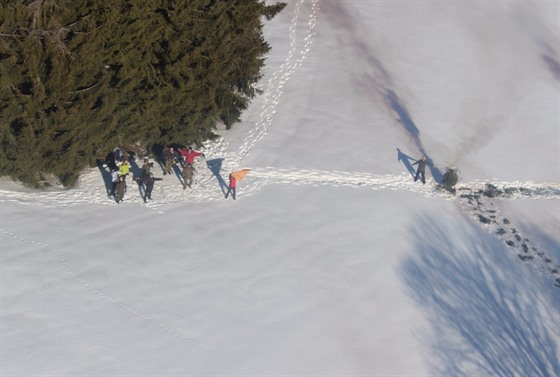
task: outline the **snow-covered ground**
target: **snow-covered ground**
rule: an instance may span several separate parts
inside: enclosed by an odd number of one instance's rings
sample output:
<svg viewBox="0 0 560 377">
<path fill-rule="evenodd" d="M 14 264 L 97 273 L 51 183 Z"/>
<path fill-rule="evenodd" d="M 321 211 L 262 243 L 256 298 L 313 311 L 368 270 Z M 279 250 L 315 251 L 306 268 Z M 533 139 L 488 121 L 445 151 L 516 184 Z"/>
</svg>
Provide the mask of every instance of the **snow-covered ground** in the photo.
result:
<svg viewBox="0 0 560 377">
<path fill-rule="evenodd" d="M 560 289 L 554 285 L 560 270 L 559 2 L 447 2 L 290 0 L 286 9 L 266 26 L 265 33 L 272 46 L 258 96 L 233 131 L 222 131 L 223 138 L 204 147 L 206 159 L 197 159 L 194 188 L 183 190 L 178 175 L 164 176 L 158 168 L 153 200 L 144 204 L 135 185 L 130 184 L 124 202 L 117 205 L 107 194 L 108 173 L 102 169 L 87 170 L 74 190 L 32 191 L 3 180 L 0 187 L 1 293 L 0 375 L 5 376 L 390 376 L 456 376 L 461 375 L 560 376 Z M 239 185 L 237 201 L 222 197 L 229 172 L 242 167 L 253 169 Z M 447 165 L 459 167 L 460 181 L 456 196 L 435 188 Z M 425 186 L 412 180 L 411 164 L 424 153 L 434 162 Z"/>
</svg>

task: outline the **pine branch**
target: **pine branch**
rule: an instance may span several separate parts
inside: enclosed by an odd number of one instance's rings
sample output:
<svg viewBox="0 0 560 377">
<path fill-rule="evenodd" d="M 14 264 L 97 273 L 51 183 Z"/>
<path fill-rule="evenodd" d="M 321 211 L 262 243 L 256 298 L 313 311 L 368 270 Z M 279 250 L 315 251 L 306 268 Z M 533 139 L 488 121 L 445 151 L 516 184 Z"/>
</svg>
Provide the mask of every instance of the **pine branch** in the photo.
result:
<svg viewBox="0 0 560 377">
<path fill-rule="evenodd" d="M 101 85 L 101 81 L 97 83 L 89 87 L 88 87 L 74 91 L 70 92 L 71 93 L 75 94 L 80 93 L 91 90 L 92 89 L 100 85 Z"/>
</svg>

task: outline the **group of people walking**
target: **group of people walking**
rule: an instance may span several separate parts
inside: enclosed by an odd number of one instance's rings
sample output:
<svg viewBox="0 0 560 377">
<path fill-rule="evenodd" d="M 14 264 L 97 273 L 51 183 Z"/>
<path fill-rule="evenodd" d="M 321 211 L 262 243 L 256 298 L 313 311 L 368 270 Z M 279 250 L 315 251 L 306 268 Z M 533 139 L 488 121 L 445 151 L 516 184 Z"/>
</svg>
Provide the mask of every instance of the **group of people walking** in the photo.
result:
<svg viewBox="0 0 560 377">
<path fill-rule="evenodd" d="M 174 167 L 179 163 L 182 167 L 181 176 L 182 180 L 183 190 L 192 187 L 194 175 L 196 171 L 194 166 L 195 158 L 200 156 L 205 158 L 204 153 L 194 150 L 190 146 L 185 148 L 177 148 L 169 147 L 164 150 L 162 154 L 163 159 L 162 166 L 164 175 L 173 174 Z M 109 196 L 113 197 L 118 204 L 122 201 L 127 190 L 126 178 L 130 175 L 130 162 L 117 147 L 112 155 L 112 160 L 108 164 L 111 171 L 111 176 L 112 184 Z M 152 170 L 154 163 L 144 158 L 141 174 L 133 179 L 138 185 L 143 201 L 152 200 L 152 194 L 156 180 L 161 182 L 162 178 L 154 177 Z M 235 200 L 236 179 L 230 174 L 230 181 L 228 189 L 225 195 L 226 200 L 231 195 Z"/>
<path fill-rule="evenodd" d="M 200 156 L 205 158 L 204 153 L 194 150 L 190 147 L 176 149 L 170 146 L 163 151 L 163 174 L 173 174 L 174 167 L 179 163 L 182 167 L 181 174 L 183 189 L 191 188 L 193 183 L 193 178 L 196 171 L 194 164 L 195 158 Z M 127 158 L 123 156 L 120 150 L 116 149 L 113 154 L 113 160 L 110 164 L 112 181 L 110 196 L 114 197 L 117 203 L 120 203 L 123 199 L 127 189 L 126 178 L 130 173 L 130 164 Z M 144 202 L 151 200 L 155 182 L 163 179 L 155 177 L 152 172 L 153 163 L 144 158 L 143 162 L 141 175 L 134 178 L 140 189 Z M 237 181 L 243 178 L 250 169 L 244 169 L 240 171 L 229 174 L 229 184 L 225 193 L 226 200 L 230 195 L 235 201 Z M 414 182 L 420 180 L 424 185 L 426 182 L 426 167 L 431 164 L 424 155 L 419 160 L 415 161 L 411 166 L 418 165 L 414 175 Z M 444 188 L 451 192 L 455 192 L 454 187 L 458 180 L 456 169 L 448 168 L 440 184 Z"/>
</svg>

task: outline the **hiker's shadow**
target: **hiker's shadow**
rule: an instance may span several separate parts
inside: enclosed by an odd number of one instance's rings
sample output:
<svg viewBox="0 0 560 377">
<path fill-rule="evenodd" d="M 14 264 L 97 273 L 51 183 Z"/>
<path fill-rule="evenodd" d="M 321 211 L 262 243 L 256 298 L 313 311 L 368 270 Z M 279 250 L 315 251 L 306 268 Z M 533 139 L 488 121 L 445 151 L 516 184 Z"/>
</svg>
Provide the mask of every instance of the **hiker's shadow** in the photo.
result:
<svg viewBox="0 0 560 377">
<path fill-rule="evenodd" d="M 143 191 L 144 187 L 142 180 L 141 182 L 142 172 L 142 168 L 137 164 L 136 160 L 132 155 L 129 159 L 130 166 L 131 180 L 137 184 L 139 193 L 141 197 L 145 196 Z"/>
<path fill-rule="evenodd" d="M 172 165 L 172 170 L 175 174 L 178 180 L 181 184 L 183 186 L 185 185 L 185 181 L 184 183 L 181 166 L 179 163 L 175 163 L 177 164 Z"/>
<path fill-rule="evenodd" d="M 397 147 L 398 157 L 398 161 L 402 161 L 402 162 L 410 174 L 414 178 L 416 174 L 416 170 L 411 162 L 412 160 L 415 164 L 417 160 L 405 154 Z M 430 158 L 428 158 L 427 161 L 428 162 L 427 166 L 430 170 L 431 174 L 434 179 L 436 183 L 440 183 L 442 181 L 443 175 L 439 168 L 438 168 Z"/>
<path fill-rule="evenodd" d="M 228 186 L 224 179 L 222 177 L 220 173 L 222 168 L 223 158 L 216 158 L 218 159 L 208 160 L 206 162 L 208 167 L 211 172 L 213 173 L 217 180 L 219 184 L 221 190 L 224 195 L 226 194 Z"/>
<path fill-rule="evenodd" d="M 166 174 L 166 170 L 164 164 L 163 152 L 163 148 L 162 145 L 158 144 L 153 144 L 155 145 L 152 145 L 151 151 L 154 157 L 156 163 L 158 164 L 162 171 L 164 175 Z"/>
<path fill-rule="evenodd" d="M 111 195 L 110 194 L 112 190 L 112 181 L 111 172 L 106 169 L 104 165 L 105 165 L 104 161 L 98 159 L 96 162 L 101 174 L 104 181 L 105 186 L 107 195 Z"/>
<path fill-rule="evenodd" d="M 397 147 L 398 157 L 398 161 L 402 161 L 402 162 L 408 171 L 411 175 L 413 178 L 415 175 L 415 170 L 410 161 L 416 161 L 415 159 L 405 154 L 398 148 Z"/>
<path fill-rule="evenodd" d="M 443 174 L 439 168 L 431 161 L 433 160 L 429 160 L 430 162 L 430 164 L 428 166 L 430 170 L 431 174 L 434 179 L 436 183 L 441 183 L 443 179 Z"/>
<path fill-rule="evenodd" d="M 130 170 L 131 176 L 132 174 L 133 179 L 141 176 L 142 172 L 142 168 L 138 165 L 135 158 L 129 158 Z"/>
</svg>

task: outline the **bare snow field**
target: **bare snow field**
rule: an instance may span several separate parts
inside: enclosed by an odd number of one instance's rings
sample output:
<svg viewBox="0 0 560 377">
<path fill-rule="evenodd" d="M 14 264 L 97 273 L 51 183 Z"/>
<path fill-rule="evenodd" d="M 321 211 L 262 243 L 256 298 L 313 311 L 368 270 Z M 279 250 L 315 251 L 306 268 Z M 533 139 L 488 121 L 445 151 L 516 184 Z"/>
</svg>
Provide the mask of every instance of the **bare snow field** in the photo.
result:
<svg viewBox="0 0 560 377">
<path fill-rule="evenodd" d="M 136 184 L 131 182 L 121 205 L 108 196 L 110 174 L 102 167 L 85 171 L 74 189 L 30 190 L 4 179 L 0 183 L 1 290 L 0 376 L 560 376 L 560 275 L 559 2 L 489 1 L 485 2 L 289 0 L 286 9 L 264 27 L 272 47 L 257 97 L 232 131 L 220 130 L 221 138 L 204 146 L 205 159 L 197 158 L 193 189 L 182 189 L 177 166 L 174 175 L 164 175 L 157 166 L 153 200 L 144 204 Z M 229 172 L 246 167 L 252 170 L 238 186 L 237 200 L 224 199 Z M 448 166 L 458 167 L 460 179 L 455 196 L 436 187 Z M 414 162 L 424 154 L 433 162 L 425 184 L 413 181 Z M 140 161 L 132 161 L 132 172 L 138 173 Z"/>
</svg>

